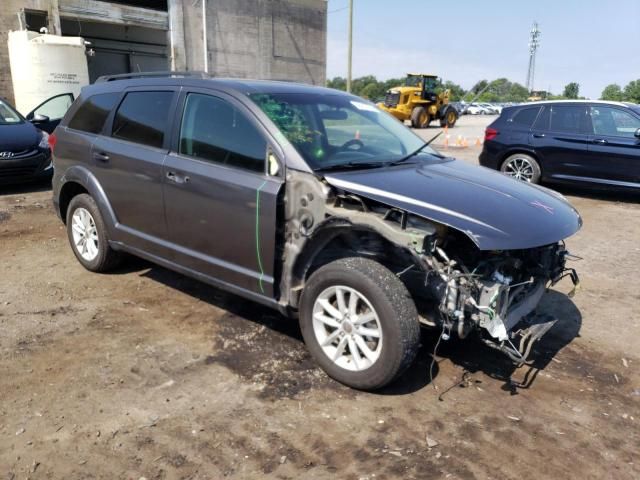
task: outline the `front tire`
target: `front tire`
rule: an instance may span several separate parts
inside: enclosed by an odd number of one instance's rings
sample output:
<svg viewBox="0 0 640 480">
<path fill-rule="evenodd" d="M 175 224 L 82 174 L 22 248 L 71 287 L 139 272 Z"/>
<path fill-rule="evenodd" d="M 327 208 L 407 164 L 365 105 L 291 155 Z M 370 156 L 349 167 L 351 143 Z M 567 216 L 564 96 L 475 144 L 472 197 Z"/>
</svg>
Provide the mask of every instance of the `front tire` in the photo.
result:
<svg viewBox="0 0 640 480">
<path fill-rule="evenodd" d="M 300 326 L 306 344 L 312 356 L 329 376 L 342 383 L 357 389 L 372 390 L 381 388 L 393 381 L 413 362 L 419 346 L 420 331 L 416 307 L 404 284 L 389 270 L 375 261 L 358 257 L 335 260 L 311 274 L 303 293 L 300 306 Z"/>
<path fill-rule="evenodd" d="M 500 167 L 501 172 L 516 179 L 531 183 L 537 184 L 540 182 L 541 174 L 541 167 L 535 158 L 530 155 L 522 153 L 516 153 L 506 158 Z"/>
<path fill-rule="evenodd" d="M 426 108 L 421 106 L 417 106 L 412 110 L 411 115 L 411 124 L 413 128 L 427 128 L 431 121 L 431 118 Z"/>
<path fill-rule="evenodd" d="M 121 261 L 121 255 L 109 247 L 105 224 L 97 205 L 92 197 L 87 194 L 80 194 L 72 198 L 67 210 L 66 223 L 68 238 L 73 252 L 80 263 L 88 270 L 94 272 L 105 272 L 115 267 Z"/>
</svg>

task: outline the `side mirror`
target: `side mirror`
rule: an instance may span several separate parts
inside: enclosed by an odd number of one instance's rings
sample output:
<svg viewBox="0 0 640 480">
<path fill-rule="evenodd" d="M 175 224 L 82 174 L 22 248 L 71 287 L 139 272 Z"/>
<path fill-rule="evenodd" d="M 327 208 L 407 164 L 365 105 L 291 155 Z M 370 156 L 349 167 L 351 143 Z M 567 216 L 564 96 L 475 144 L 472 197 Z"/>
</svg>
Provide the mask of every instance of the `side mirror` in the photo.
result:
<svg viewBox="0 0 640 480">
<path fill-rule="evenodd" d="M 48 116 L 40 114 L 34 114 L 33 117 L 29 119 L 31 123 L 37 124 L 38 123 L 42 123 L 46 122 L 50 120 Z"/>
<path fill-rule="evenodd" d="M 639 139 L 640 139 L 640 128 L 639 128 L 635 131 L 634 136 Z"/>
<path fill-rule="evenodd" d="M 280 172 L 280 165 L 278 160 L 276 156 L 271 152 L 269 152 L 268 155 L 268 174 L 271 176 L 277 176 Z"/>
</svg>

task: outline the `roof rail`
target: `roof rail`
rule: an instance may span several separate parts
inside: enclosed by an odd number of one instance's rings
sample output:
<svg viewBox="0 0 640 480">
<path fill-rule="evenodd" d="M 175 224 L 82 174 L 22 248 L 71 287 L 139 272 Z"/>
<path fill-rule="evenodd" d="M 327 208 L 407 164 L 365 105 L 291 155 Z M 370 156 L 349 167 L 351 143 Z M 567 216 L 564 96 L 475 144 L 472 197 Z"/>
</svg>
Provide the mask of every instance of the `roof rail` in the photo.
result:
<svg viewBox="0 0 640 480">
<path fill-rule="evenodd" d="M 211 75 L 202 71 L 160 71 L 156 72 L 136 72 L 112 75 L 104 75 L 97 78 L 95 83 L 100 83 L 113 81 L 139 78 L 158 77 L 193 77 L 205 79 L 206 78 L 211 78 Z"/>
</svg>

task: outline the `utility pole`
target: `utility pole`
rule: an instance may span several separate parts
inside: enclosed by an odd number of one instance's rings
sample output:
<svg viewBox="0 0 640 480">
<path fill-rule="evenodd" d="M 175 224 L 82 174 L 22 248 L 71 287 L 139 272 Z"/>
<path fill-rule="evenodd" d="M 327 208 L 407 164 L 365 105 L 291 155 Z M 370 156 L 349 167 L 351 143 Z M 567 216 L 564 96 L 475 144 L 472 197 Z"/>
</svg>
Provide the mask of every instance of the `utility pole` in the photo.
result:
<svg viewBox="0 0 640 480">
<path fill-rule="evenodd" d="M 534 91 L 534 82 L 535 68 L 536 52 L 540 42 L 539 39 L 541 33 L 538 28 L 538 24 L 535 20 L 530 31 L 529 50 L 530 57 L 529 58 L 529 62 L 526 85 L 527 88 L 530 93 Z"/>
<path fill-rule="evenodd" d="M 207 11 L 207 7 L 206 0 L 202 0 L 202 18 L 203 40 L 203 64 L 204 70 L 207 74 L 209 70 L 208 65 L 208 48 L 207 21 L 206 17 Z"/>
<path fill-rule="evenodd" d="M 346 88 L 347 92 L 351 92 L 352 68 L 352 41 L 353 19 L 353 0 L 349 0 L 349 16 L 348 39 L 348 58 L 347 81 Z"/>
</svg>

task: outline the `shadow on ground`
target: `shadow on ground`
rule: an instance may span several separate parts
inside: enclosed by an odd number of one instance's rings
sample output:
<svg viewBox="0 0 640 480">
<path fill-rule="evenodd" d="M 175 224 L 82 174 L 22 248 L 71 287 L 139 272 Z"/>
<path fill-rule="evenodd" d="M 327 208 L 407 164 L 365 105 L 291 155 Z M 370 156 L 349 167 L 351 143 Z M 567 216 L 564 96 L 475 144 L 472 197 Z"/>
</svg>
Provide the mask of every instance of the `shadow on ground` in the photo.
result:
<svg viewBox="0 0 640 480">
<path fill-rule="evenodd" d="M 640 190 L 634 191 L 630 190 L 610 190 L 595 187 L 591 188 L 571 185 L 547 184 L 544 185 L 564 195 L 575 196 L 584 198 L 612 202 L 633 203 L 640 204 Z"/>
<path fill-rule="evenodd" d="M 214 349 L 206 363 L 223 365 L 246 379 L 265 385 L 264 396 L 274 398 L 293 397 L 312 388 L 329 388 L 348 395 L 350 390 L 327 377 L 316 365 L 304 345 L 297 321 L 285 317 L 271 309 L 136 258 L 131 258 L 115 275 L 139 271 L 140 275 L 151 279 L 225 311 L 223 315 L 215 319 L 215 333 L 212 339 Z M 420 390 L 437 378 L 439 372 L 438 363 L 445 359 L 464 369 L 458 385 L 463 386 L 469 375 L 480 371 L 490 377 L 504 382 L 503 390 L 515 395 L 520 388 L 531 388 L 538 371 L 543 370 L 557 353 L 579 335 L 582 322 L 581 314 L 570 298 L 556 291 L 549 291 L 543 298 L 538 309 L 539 313 L 552 315 L 559 320 L 550 331 L 534 346 L 532 363 L 519 369 L 503 354 L 486 346 L 476 338 L 459 340 L 453 336 L 449 341 L 440 341 L 433 361 L 438 335 L 435 330 L 423 330 L 421 345 L 414 364 L 395 382 L 377 393 L 384 395 L 404 395 Z M 522 378 L 519 382 L 512 379 L 515 371 Z"/>
<path fill-rule="evenodd" d="M 41 180 L 18 184 L 0 185 L 0 196 L 11 195 L 15 195 L 31 193 L 38 192 L 50 191 L 52 188 L 51 179 Z"/>
</svg>

